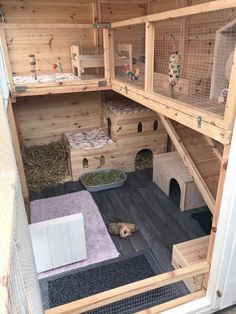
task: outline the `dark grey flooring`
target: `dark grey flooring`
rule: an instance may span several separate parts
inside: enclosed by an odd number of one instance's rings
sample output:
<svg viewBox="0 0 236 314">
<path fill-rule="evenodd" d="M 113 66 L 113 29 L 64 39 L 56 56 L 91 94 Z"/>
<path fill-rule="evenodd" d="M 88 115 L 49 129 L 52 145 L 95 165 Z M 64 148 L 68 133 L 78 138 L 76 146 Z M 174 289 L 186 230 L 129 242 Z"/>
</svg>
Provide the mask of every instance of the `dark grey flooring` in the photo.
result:
<svg viewBox="0 0 236 314">
<path fill-rule="evenodd" d="M 164 272 L 172 270 L 171 259 L 172 248 L 173 244 L 185 241 L 206 235 L 206 233 L 200 226 L 197 220 L 192 218 L 190 214 L 205 212 L 207 208 L 200 208 L 185 212 L 181 212 L 170 200 L 152 181 L 152 170 L 138 171 L 128 174 L 128 178 L 125 184 L 122 188 L 93 193 L 93 197 L 106 223 L 116 217 L 127 221 L 137 223 L 139 230 L 129 239 L 123 239 L 114 236 L 112 237 L 115 244 L 122 256 L 149 249 L 155 260 Z M 31 200 L 72 193 L 83 189 L 81 181 L 69 182 L 45 189 L 40 193 L 30 192 Z"/>
</svg>

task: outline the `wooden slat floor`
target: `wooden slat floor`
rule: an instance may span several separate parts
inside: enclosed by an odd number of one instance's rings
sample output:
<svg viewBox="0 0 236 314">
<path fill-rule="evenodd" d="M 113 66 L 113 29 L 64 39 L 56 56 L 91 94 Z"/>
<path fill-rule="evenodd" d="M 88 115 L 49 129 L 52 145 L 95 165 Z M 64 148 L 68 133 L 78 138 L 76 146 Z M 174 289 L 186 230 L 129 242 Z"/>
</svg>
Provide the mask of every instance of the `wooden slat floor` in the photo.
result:
<svg viewBox="0 0 236 314">
<path fill-rule="evenodd" d="M 152 170 L 138 171 L 128 174 L 128 178 L 125 184 L 122 188 L 93 193 L 93 197 L 96 202 L 105 222 L 107 222 L 114 217 L 136 223 L 139 229 L 130 239 L 123 239 L 113 236 L 113 240 L 121 255 L 128 255 L 142 250 L 150 249 L 154 258 L 164 272 L 172 270 L 171 259 L 172 248 L 173 244 L 185 241 L 206 235 L 196 220 L 191 217 L 191 213 L 198 213 L 206 210 L 206 207 L 185 212 L 181 212 L 170 200 L 152 181 Z M 57 187 L 48 188 L 40 193 L 30 192 L 31 200 L 60 195 L 75 192 L 83 189 L 82 184 L 78 182 L 69 182 L 55 186 Z"/>
</svg>

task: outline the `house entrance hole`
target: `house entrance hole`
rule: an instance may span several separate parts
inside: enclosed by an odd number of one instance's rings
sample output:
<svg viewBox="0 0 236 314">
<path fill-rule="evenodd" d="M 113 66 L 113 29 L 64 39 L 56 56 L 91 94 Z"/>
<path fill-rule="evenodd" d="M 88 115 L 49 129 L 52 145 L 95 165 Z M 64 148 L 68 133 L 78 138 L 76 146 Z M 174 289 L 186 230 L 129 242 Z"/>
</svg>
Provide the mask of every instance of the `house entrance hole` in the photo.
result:
<svg viewBox="0 0 236 314">
<path fill-rule="evenodd" d="M 180 207 L 180 203 L 181 193 L 180 187 L 178 183 L 175 179 L 172 178 L 170 182 L 169 195 L 170 200 L 179 208 Z"/>
<path fill-rule="evenodd" d="M 141 149 L 137 154 L 135 160 L 135 166 L 137 170 L 141 170 L 153 168 L 153 154 L 151 150 L 149 149 Z"/>
</svg>

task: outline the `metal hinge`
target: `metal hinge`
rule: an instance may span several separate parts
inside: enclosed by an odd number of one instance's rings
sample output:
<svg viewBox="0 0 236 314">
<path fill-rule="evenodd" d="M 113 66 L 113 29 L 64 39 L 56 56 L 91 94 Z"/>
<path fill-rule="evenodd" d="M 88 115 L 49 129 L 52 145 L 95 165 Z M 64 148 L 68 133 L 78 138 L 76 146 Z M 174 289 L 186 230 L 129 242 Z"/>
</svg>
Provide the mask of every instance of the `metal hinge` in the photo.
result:
<svg viewBox="0 0 236 314">
<path fill-rule="evenodd" d="M 201 128 L 202 122 L 202 116 L 198 116 L 197 123 L 198 123 L 198 127 Z"/>
<path fill-rule="evenodd" d="M 105 29 L 103 28 L 107 29 L 110 29 L 111 27 L 111 23 L 94 23 L 93 26 L 93 28 L 98 29 Z"/>
<path fill-rule="evenodd" d="M 98 81 L 98 86 L 101 87 L 107 86 L 107 81 L 105 80 L 100 80 L 102 81 Z"/>
<path fill-rule="evenodd" d="M 22 93 L 26 92 L 27 88 L 27 86 L 16 86 L 15 88 L 17 93 Z"/>
</svg>

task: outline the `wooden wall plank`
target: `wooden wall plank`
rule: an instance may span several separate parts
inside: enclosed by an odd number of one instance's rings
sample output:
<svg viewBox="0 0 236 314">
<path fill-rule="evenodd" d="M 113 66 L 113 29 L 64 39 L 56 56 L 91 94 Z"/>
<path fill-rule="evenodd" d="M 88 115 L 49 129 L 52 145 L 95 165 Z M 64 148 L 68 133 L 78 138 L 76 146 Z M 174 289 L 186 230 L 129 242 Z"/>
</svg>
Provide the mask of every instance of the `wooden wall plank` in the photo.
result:
<svg viewBox="0 0 236 314">
<path fill-rule="evenodd" d="M 51 0 L 35 1 L 27 1 L 1 0 L 1 9 L 6 19 L 7 23 L 33 23 L 31 24 L 45 23 L 49 24 L 47 29 L 39 29 L 32 27 L 23 29 L 11 28 L 5 30 L 7 43 L 13 75 L 30 75 L 28 60 L 28 55 L 32 53 L 36 55 L 37 62 L 36 66 L 38 74 L 52 74 L 56 72 L 52 65 L 60 61 L 64 72 L 71 72 L 70 50 L 69 47 L 73 44 L 80 44 L 82 53 L 87 54 L 94 53 L 94 46 L 102 52 L 102 40 L 101 31 L 90 29 L 59 29 L 50 27 L 50 24 L 61 23 L 59 24 L 74 23 L 72 24 L 81 23 L 108 22 L 121 20 L 125 18 L 129 18 L 141 16 L 147 14 L 147 0 L 141 0 L 137 1 L 131 0 L 126 1 L 82 0 L 78 1 L 72 0 L 66 2 L 59 0 L 55 6 L 55 1 Z"/>
<path fill-rule="evenodd" d="M 19 126 L 18 131 L 25 146 L 33 145 L 46 144 L 60 139 L 63 132 L 67 131 L 76 130 L 80 131 L 89 128 L 100 127 L 101 123 L 100 110 L 101 112 L 100 93 L 98 92 L 92 92 L 88 93 L 84 93 L 61 95 L 54 95 L 33 97 L 21 98 L 17 98 L 16 110 Z"/>
<path fill-rule="evenodd" d="M 93 16 L 92 13 L 92 5 L 95 1 L 88 0 L 88 1 L 83 0 L 78 1 L 74 0 L 64 1 L 61 0 L 56 2 L 52 0 L 37 1 L 37 0 L 30 1 L 24 0 L 20 1 L 6 0 L 1 0 L 1 9 L 6 19 L 7 23 L 38 23 L 92 23 Z"/>
</svg>

